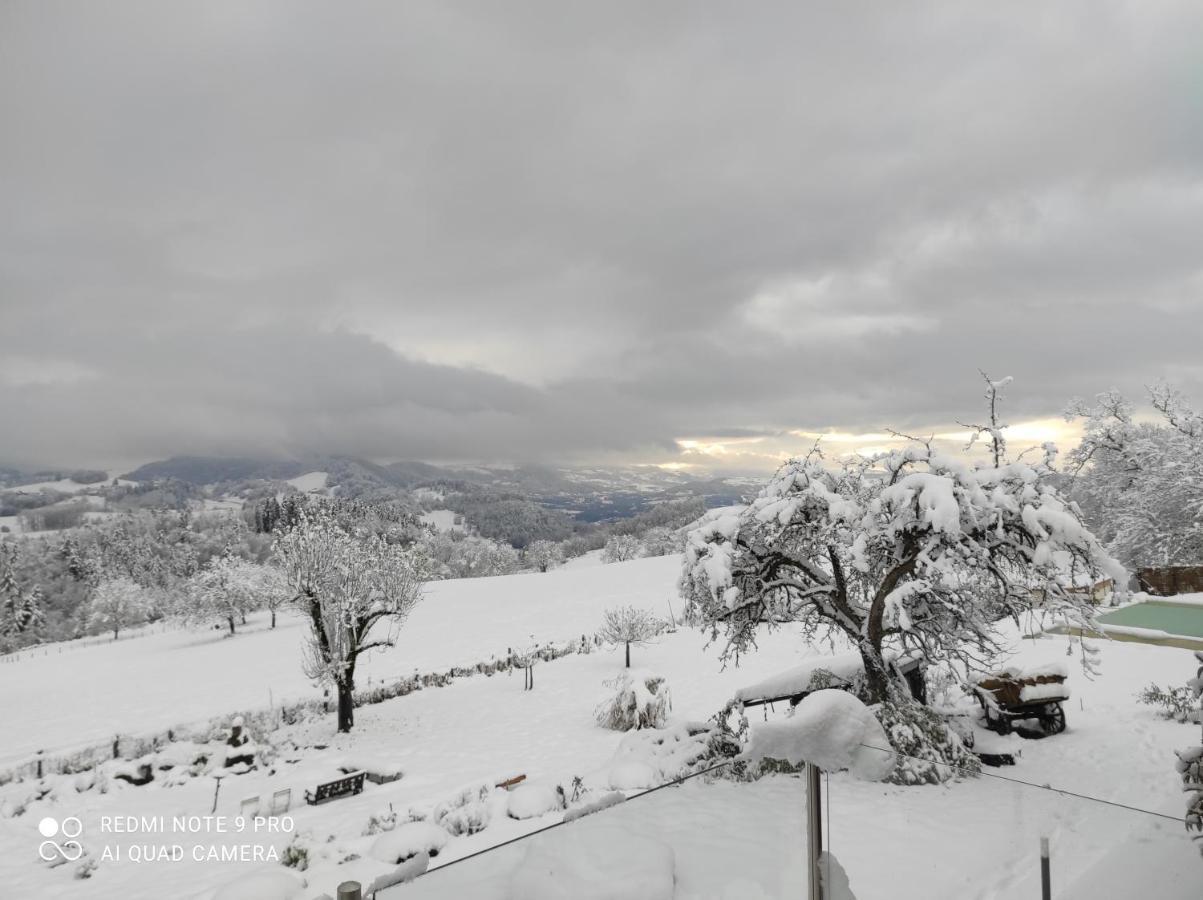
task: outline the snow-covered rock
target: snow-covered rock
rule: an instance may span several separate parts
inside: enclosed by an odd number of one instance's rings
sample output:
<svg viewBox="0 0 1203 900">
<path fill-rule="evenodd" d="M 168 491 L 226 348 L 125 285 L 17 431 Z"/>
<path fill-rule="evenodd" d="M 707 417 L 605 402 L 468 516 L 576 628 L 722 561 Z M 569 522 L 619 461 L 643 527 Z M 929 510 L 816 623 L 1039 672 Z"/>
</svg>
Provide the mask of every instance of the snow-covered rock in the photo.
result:
<svg viewBox="0 0 1203 900">
<path fill-rule="evenodd" d="M 514 900 L 560 900 L 569 896 L 575 900 L 671 900 L 674 896 L 674 853 L 669 846 L 654 839 L 636 836 L 620 826 L 595 825 L 588 829 L 560 829 L 529 845 L 525 856 L 512 877 L 509 896 Z"/>
<path fill-rule="evenodd" d="M 448 832 L 440 826 L 427 822 L 410 822 L 398 826 L 394 829 L 380 835 L 372 845 L 370 855 L 377 860 L 392 864 L 401 863 L 424 852 L 433 857 L 444 847 L 450 838 Z"/>
<path fill-rule="evenodd" d="M 527 782 L 511 790 L 508 800 L 507 811 L 509 816 L 518 820 L 536 817 L 565 808 L 564 796 L 555 785 L 536 782 Z"/>
<path fill-rule="evenodd" d="M 889 748 L 890 744 L 883 728 L 871 710 L 855 696 L 839 689 L 826 689 L 812 693 L 802 700 L 787 720 L 754 726 L 746 756 L 750 761 L 768 758 L 785 760 L 795 764 L 809 762 L 827 771 L 850 770 L 858 778 L 875 781 L 885 778 L 893 768 L 894 754 L 868 748 Z"/>
</svg>

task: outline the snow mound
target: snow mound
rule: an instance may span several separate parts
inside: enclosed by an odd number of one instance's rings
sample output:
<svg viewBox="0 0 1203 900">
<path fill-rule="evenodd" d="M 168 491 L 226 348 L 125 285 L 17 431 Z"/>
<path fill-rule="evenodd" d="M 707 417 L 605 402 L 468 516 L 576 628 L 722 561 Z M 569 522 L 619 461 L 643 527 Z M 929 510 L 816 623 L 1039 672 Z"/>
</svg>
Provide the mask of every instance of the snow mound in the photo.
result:
<svg viewBox="0 0 1203 900">
<path fill-rule="evenodd" d="M 432 857 L 437 855 L 451 837 L 445 829 L 428 822 L 410 822 L 398 826 L 393 830 L 382 834 L 372 845 L 370 854 L 374 859 L 391 864 L 401 863 L 424 852 Z"/>
<path fill-rule="evenodd" d="M 307 883 L 302 877 L 287 868 L 276 867 L 245 874 L 241 874 L 217 890 L 212 896 L 211 900 L 296 900 L 304 896 Z"/>
<path fill-rule="evenodd" d="M 588 815 L 608 809 L 626 800 L 625 795 L 616 791 L 603 795 L 595 800 L 589 801 L 570 809 L 565 813 L 563 821 L 567 823 L 574 821 Z"/>
<path fill-rule="evenodd" d="M 532 843 L 512 877 L 509 896 L 513 900 L 561 900 L 567 896 L 577 900 L 670 900 L 674 897 L 675 869 L 674 853 L 670 847 L 654 839 L 636 836 L 621 826 L 594 823 L 590 828 L 559 829 Z M 605 847 L 605 853 L 598 853 L 599 847 Z"/>
<path fill-rule="evenodd" d="M 752 761 L 768 758 L 785 760 L 796 765 L 807 761 L 827 771 L 850 770 L 858 778 L 875 781 L 885 778 L 893 769 L 893 753 L 884 753 L 864 747 L 890 748 L 886 733 L 872 711 L 856 697 L 842 690 L 826 689 L 812 693 L 802 700 L 788 719 L 754 727 L 746 757 Z"/>
<path fill-rule="evenodd" d="M 648 789 L 661 783 L 658 770 L 647 762 L 635 759 L 630 759 L 613 764 L 610 768 L 608 775 L 608 783 L 611 789 L 616 791 L 639 790 Z"/>
<path fill-rule="evenodd" d="M 516 819 L 529 819 L 562 809 L 565 805 L 563 794 L 554 785 L 535 782 L 522 784 L 510 792 L 507 810 L 509 816 Z"/>
<path fill-rule="evenodd" d="M 664 729 L 648 729 L 631 732 L 625 736 L 616 751 L 609 768 L 608 781 L 611 788 L 617 790 L 632 790 L 655 786 L 693 772 L 709 757 L 712 726 L 697 722 L 687 722 Z"/>
</svg>

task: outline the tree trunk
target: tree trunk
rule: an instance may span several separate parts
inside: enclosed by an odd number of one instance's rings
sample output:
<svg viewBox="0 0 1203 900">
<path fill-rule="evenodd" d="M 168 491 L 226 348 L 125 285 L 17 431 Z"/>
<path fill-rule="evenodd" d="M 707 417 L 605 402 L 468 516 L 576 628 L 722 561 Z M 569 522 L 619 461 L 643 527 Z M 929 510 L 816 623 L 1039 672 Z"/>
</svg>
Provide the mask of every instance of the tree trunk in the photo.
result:
<svg viewBox="0 0 1203 900">
<path fill-rule="evenodd" d="M 228 616 L 227 618 L 230 634 L 233 635 L 235 634 L 235 622 L 233 616 Z"/>
<path fill-rule="evenodd" d="M 338 709 L 338 731 L 346 733 L 351 731 L 354 724 L 353 682 L 346 680 L 337 683 Z"/>
<path fill-rule="evenodd" d="M 271 628 L 275 629 L 276 625 L 276 610 L 273 608 L 271 611 Z"/>
<path fill-rule="evenodd" d="M 862 640 L 859 645 L 859 649 L 865 669 L 866 683 L 870 703 L 879 703 L 890 699 L 892 694 L 889 676 L 885 666 L 880 646 L 876 647 L 868 640 Z"/>
<path fill-rule="evenodd" d="M 630 668 L 631 664 L 630 657 L 630 643 L 629 640 L 626 644 L 626 668 Z"/>
<path fill-rule="evenodd" d="M 114 640 L 115 642 L 118 638 L 118 634 L 119 628 L 118 626 L 114 626 L 113 632 L 114 636 Z"/>
</svg>

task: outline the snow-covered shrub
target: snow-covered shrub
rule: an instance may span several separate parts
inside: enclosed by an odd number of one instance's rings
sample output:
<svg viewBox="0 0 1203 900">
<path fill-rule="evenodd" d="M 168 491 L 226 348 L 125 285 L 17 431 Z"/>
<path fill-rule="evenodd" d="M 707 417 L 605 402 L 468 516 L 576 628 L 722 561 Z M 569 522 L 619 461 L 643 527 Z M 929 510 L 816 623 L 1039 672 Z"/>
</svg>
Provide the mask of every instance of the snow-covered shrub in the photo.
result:
<svg viewBox="0 0 1203 900">
<path fill-rule="evenodd" d="M 1181 751 L 1176 751 L 1176 769 L 1182 778 L 1184 790 L 1187 794 L 1187 808 L 1185 818 L 1186 830 L 1199 832 L 1193 839 L 1200 841 L 1200 851 L 1203 852 L 1203 741 L 1201 743 Z M 1203 665 L 1200 665 L 1195 678 L 1188 682 L 1187 687 L 1196 702 L 1203 703 Z M 1203 651 L 1196 651 L 1195 656 L 1199 663 L 1203 664 Z M 1203 717 L 1203 707 L 1199 712 Z"/>
<path fill-rule="evenodd" d="M 308 848 L 295 839 L 285 847 L 281 859 L 281 864 L 287 867 L 303 871 L 309 867 L 309 853 Z"/>
<path fill-rule="evenodd" d="M 875 711 L 895 753 L 895 764 L 892 772 L 883 780 L 905 785 L 942 783 L 959 774 L 976 775 L 980 770 L 980 761 L 963 743 L 957 733 L 947 725 L 943 719 L 930 709 L 912 701 L 882 703 Z"/>
<path fill-rule="evenodd" d="M 661 676 L 639 671 L 623 670 L 616 679 L 605 683 L 615 690 L 614 696 L 602 702 L 596 709 L 595 716 L 601 726 L 614 730 L 626 731 L 636 729 L 665 727 L 672 700 L 666 679 Z"/>
<path fill-rule="evenodd" d="M 368 836 L 392 830 L 397 826 L 397 814 L 390 803 L 388 810 L 379 812 L 370 816 L 368 823 L 363 832 L 364 836 Z"/>
<path fill-rule="evenodd" d="M 432 820 L 441 826 L 454 836 L 474 834 L 484 829 L 489 824 L 492 814 L 491 796 L 494 789 L 489 785 L 483 784 L 463 789 L 447 801 L 436 806 L 432 814 Z"/>
<path fill-rule="evenodd" d="M 608 767 L 608 783 L 613 790 L 632 790 L 655 786 L 706 768 L 716 756 L 721 739 L 717 726 L 711 723 L 685 722 L 669 728 L 632 731 L 622 739 Z"/>
<path fill-rule="evenodd" d="M 508 817 L 521 820 L 544 815 L 551 812 L 564 809 L 567 805 L 564 789 L 558 785 L 536 782 L 526 782 L 512 789 L 509 794 L 507 806 Z"/>
<path fill-rule="evenodd" d="M 372 857 L 379 861 L 391 864 L 399 864 L 423 852 L 434 858 L 451 837 L 442 827 L 428 822 L 411 822 L 399 825 L 394 829 L 383 834 L 374 842 L 370 851 Z"/>
<path fill-rule="evenodd" d="M 1151 683 L 1138 694 L 1138 700 L 1143 704 L 1157 707 L 1163 716 L 1182 723 L 1197 721 L 1200 713 L 1198 702 L 1190 688 L 1186 686 L 1163 689 L 1155 684 Z"/>
</svg>

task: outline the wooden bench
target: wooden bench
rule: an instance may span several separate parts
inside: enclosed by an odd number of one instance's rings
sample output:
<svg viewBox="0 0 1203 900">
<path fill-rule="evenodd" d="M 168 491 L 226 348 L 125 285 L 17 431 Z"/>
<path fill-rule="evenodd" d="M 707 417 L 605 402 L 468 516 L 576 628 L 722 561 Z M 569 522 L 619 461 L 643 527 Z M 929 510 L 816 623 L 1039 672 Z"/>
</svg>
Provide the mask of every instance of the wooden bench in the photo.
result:
<svg viewBox="0 0 1203 900">
<path fill-rule="evenodd" d="M 315 791 L 305 791 L 305 798 L 308 804 L 315 805 L 334 799 L 362 792 L 366 773 L 361 771 L 340 779 L 319 785 Z"/>
</svg>

